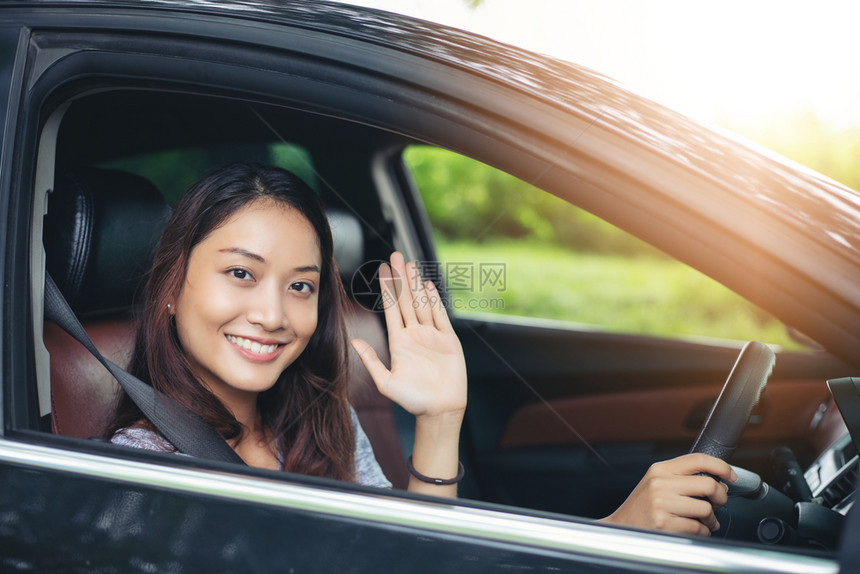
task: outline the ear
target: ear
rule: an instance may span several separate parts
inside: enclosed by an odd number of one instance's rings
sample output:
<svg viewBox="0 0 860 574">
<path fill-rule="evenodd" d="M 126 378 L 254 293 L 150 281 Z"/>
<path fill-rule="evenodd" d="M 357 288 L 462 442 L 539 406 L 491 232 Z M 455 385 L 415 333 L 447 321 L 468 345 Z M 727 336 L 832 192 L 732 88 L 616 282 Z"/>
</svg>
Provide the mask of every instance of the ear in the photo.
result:
<svg viewBox="0 0 860 574">
<path fill-rule="evenodd" d="M 169 313 L 171 316 L 175 315 L 175 304 L 172 302 L 168 302 L 167 305 L 167 309 Z"/>
</svg>

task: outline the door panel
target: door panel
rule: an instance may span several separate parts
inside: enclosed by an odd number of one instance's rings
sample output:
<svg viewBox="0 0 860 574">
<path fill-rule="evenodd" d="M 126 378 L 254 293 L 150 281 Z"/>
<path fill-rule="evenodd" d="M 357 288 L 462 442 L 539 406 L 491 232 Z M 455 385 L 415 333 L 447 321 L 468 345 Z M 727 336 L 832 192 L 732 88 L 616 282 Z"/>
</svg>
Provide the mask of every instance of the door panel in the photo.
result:
<svg viewBox="0 0 860 574">
<path fill-rule="evenodd" d="M 673 388 L 590 395 L 529 404 L 517 410 L 510 418 L 498 444 L 499 448 L 580 444 L 584 442 L 599 444 L 628 441 L 635 436 L 639 441 L 660 442 L 688 439 L 692 443 L 721 389 L 722 385 L 703 385 L 692 388 Z M 745 441 L 754 442 L 792 438 L 803 439 L 808 431 L 810 422 L 818 411 L 818 406 L 826 403 L 830 395 L 821 381 L 771 381 L 745 431 Z"/>
<path fill-rule="evenodd" d="M 479 490 L 475 495 L 485 500 L 597 518 L 613 512 L 652 464 L 687 452 L 736 359 L 740 347 L 580 331 L 545 326 L 459 319 L 455 324 L 464 346 L 469 371 L 470 391 L 465 434 Z M 777 446 L 790 446 L 803 464 L 810 462 L 834 432 L 821 423 L 819 414 L 831 401 L 824 381 L 849 371 L 847 366 L 823 353 L 778 353 L 776 369 L 731 462 L 770 478 L 770 451 Z M 811 433 L 813 423 L 822 426 Z"/>
</svg>

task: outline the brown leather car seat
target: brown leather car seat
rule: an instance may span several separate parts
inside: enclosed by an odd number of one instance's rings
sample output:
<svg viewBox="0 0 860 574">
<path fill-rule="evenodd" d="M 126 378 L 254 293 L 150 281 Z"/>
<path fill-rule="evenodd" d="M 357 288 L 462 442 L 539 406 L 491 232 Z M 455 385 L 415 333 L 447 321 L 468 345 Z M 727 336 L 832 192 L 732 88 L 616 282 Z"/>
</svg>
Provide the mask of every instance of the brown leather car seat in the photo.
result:
<svg viewBox="0 0 860 574">
<path fill-rule="evenodd" d="M 102 353 L 120 366 L 125 366 L 130 356 L 134 334 L 131 312 L 132 302 L 149 265 L 150 254 L 170 212 L 159 191 L 145 179 L 124 172 L 82 167 L 59 178 L 50 197 L 45 223 L 46 268 Z M 44 329 L 45 344 L 51 356 L 51 425 L 54 433 L 86 439 L 100 435 L 114 401 L 117 383 L 101 364 L 78 343 L 53 323 L 46 322 Z"/>
<path fill-rule="evenodd" d="M 149 265 L 151 252 L 171 211 L 160 193 L 148 180 L 129 173 L 95 168 L 79 168 L 59 179 L 49 201 L 49 210 L 45 220 L 46 267 L 96 345 L 105 356 L 122 367 L 128 363 L 134 340 L 132 305 Z M 45 344 L 51 356 L 51 426 L 54 433 L 80 438 L 100 436 L 112 406 L 118 385 L 113 378 L 84 347 L 52 323 L 46 322 L 44 330 Z M 356 356 L 350 352 L 350 398 L 383 470 L 396 488 L 405 488 L 408 478 L 392 412 L 392 403 L 380 394 Z M 347 212 L 332 210 L 329 215 L 335 240 L 335 256 L 342 274 L 347 280 L 363 261 L 363 237 L 357 220 Z M 363 338 L 373 345 L 383 360 L 387 360 L 387 344 L 379 315 L 350 302 L 347 314 L 348 336 Z"/>
</svg>

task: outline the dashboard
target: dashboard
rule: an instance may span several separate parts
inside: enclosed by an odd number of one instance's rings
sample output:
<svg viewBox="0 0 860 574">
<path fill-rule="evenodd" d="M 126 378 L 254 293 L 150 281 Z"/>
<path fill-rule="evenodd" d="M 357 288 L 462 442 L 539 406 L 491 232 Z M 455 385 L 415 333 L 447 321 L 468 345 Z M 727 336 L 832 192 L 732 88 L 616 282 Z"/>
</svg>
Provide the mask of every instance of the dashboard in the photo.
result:
<svg viewBox="0 0 860 574">
<path fill-rule="evenodd" d="M 847 430 L 812 463 L 803 475 L 809 487 L 814 501 L 843 515 L 847 513 L 853 504 L 855 496 L 855 487 L 858 476 L 858 455 L 857 440 L 860 436 L 860 378 L 848 377 L 827 381 L 829 389 Z"/>
<path fill-rule="evenodd" d="M 856 437 L 860 437 L 860 378 L 844 378 L 827 381 L 832 399 L 819 407 L 809 424 L 809 429 L 820 454 L 804 471 L 791 449 L 784 446 L 774 449 L 771 454 L 772 475 L 766 483 L 757 473 L 735 466 L 739 479 L 729 485 L 727 504 L 715 512 L 722 528 L 714 534 L 720 537 L 759 542 L 769 545 L 779 545 L 833 551 L 838 548 L 846 515 L 854 504 L 856 483 L 860 469 Z"/>
</svg>

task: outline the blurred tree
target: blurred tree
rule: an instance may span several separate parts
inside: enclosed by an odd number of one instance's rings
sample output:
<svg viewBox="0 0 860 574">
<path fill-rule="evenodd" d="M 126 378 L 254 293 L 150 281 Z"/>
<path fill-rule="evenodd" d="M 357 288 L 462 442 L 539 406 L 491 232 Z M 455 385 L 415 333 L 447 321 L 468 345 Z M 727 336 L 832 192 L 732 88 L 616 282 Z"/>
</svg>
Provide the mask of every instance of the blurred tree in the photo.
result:
<svg viewBox="0 0 860 574">
<path fill-rule="evenodd" d="M 561 245 L 582 252 L 645 256 L 659 256 L 659 251 L 587 212 L 506 173 L 471 159 L 446 150 L 423 146 L 411 146 L 405 150 L 403 157 L 415 181 L 435 231 L 447 240 L 467 239 L 479 242 L 496 239 L 526 239 L 546 245 Z"/>
<path fill-rule="evenodd" d="M 790 114 L 781 113 L 764 117 L 754 123 L 748 120 L 743 122 L 725 119 L 721 122 L 725 127 L 816 171 L 821 173 L 855 190 L 860 191 L 860 129 L 856 128 L 838 129 L 826 123 L 815 110 L 809 108 Z"/>
</svg>

